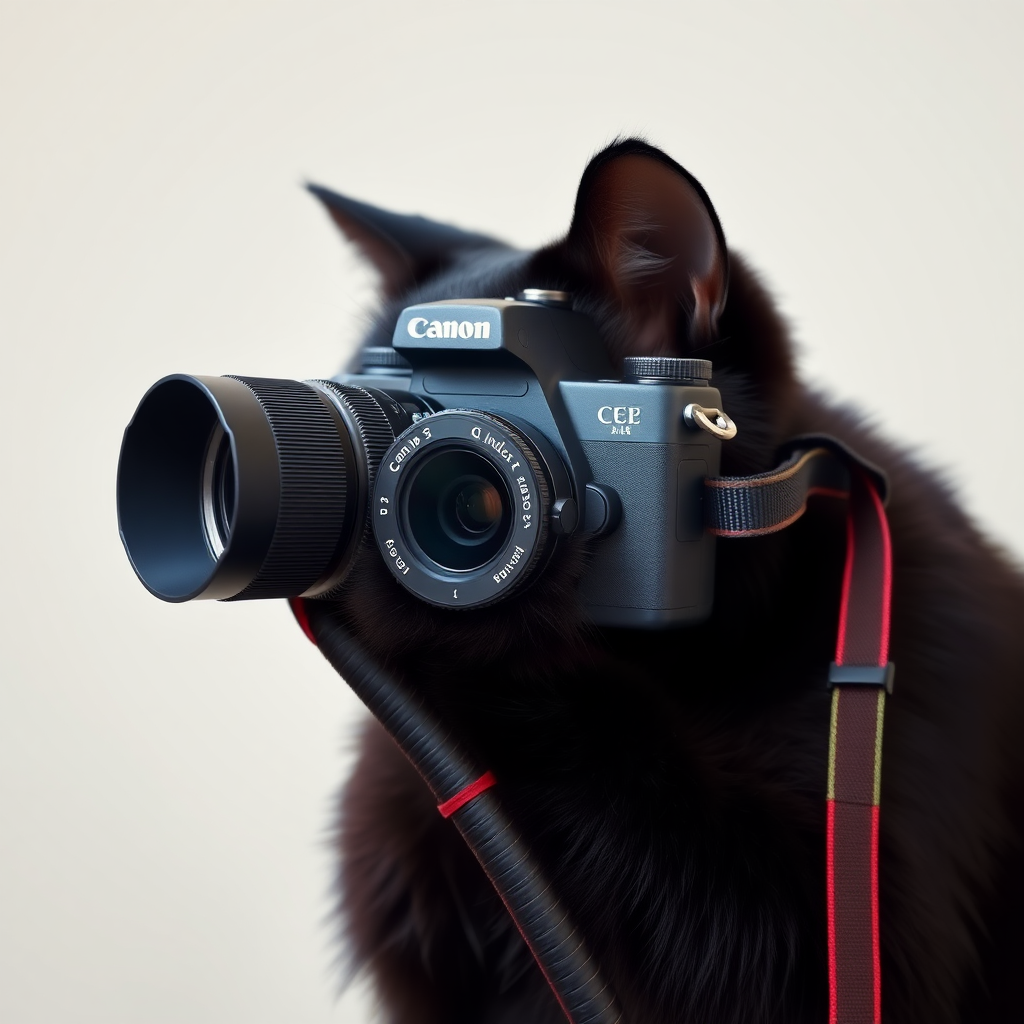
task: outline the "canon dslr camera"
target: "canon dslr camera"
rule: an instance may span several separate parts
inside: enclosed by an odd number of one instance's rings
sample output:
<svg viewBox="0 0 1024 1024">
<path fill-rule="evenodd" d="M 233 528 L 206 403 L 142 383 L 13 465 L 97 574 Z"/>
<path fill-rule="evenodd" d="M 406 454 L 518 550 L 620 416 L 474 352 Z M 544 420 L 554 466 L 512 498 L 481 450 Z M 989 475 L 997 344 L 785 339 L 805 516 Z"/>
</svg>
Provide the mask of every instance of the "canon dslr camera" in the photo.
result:
<svg viewBox="0 0 1024 1024">
<path fill-rule="evenodd" d="M 341 588 L 361 546 L 374 543 L 398 583 L 423 601 L 453 610 L 498 603 L 539 577 L 563 538 L 576 534 L 594 539 L 579 591 L 588 616 L 596 624 L 629 627 L 668 627 L 699 621 L 709 614 L 713 597 L 714 537 L 703 530 L 703 480 L 719 471 L 720 442 L 736 432 L 710 382 L 711 363 L 697 359 L 627 357 L 623 379 L 615 379 L 592 321 L 570 309 L 566 294 L 531 290 L 514 300 L 467 300 L 410 306 L 399 315 L 391 348 L 364 348 L 361 372 L 306 382 L 258 378 L 169 375 L 147 391 L 125 432 L 118 471 L 117 500 L 121 536 L 135 571 L 149 590 L 163 600 L 330 597 Z"/>
</svg>

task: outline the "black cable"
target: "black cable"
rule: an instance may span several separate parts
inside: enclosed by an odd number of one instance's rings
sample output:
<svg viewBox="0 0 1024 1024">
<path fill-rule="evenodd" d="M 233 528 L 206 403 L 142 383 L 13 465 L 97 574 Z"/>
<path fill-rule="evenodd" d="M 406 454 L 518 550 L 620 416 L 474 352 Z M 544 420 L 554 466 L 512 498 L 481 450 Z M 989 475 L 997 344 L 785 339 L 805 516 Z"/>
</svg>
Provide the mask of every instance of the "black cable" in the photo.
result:
<svg viewBox="0 0 1024 1024">
<path fill-rule="evenodd" d="M 621 1016 L 611 989 L 603 979 L 598 966 L 493 791 L 485 791 L 450 815 L 506 906 L 571 1024 L 620 1024 Z M 418 696 L 373 662 L 348 630 L 333 617 L 328 606 L 313 600 L 304 603 L 309 623 L 320 650 L 396 742 L 428 784 L 440 804 L 478 780 L 484 772 L 470 760 L 451 734 L 423 705 Z"/>
</svg>

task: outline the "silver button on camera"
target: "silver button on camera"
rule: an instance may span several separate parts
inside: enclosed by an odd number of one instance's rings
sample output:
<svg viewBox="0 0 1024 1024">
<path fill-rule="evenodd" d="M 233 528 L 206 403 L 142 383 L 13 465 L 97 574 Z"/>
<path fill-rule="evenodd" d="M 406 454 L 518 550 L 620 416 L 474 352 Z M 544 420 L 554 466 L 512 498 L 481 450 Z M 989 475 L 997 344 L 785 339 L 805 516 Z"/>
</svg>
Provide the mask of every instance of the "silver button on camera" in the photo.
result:
<svg viewBox="0 0 1024 1024">
<path fill-rule="evenodd" d="M 572 293 L 564 291 L 533 288 L 526 288 L 519 292 L 516 298 L 520 301 L 536 303 L 550 307 L 568 309 L 572 308 Z"/>
</svg>

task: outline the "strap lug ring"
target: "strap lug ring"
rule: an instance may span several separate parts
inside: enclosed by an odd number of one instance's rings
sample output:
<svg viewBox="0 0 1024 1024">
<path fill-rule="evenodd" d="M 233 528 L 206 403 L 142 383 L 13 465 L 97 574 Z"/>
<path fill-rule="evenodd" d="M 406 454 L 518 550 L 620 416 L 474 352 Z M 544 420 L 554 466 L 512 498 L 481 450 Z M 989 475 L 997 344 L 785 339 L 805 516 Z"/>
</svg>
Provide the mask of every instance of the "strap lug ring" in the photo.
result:
<svg viewBox="0 0 1024 1024">
<path fill-rule="evenodd" d="M 716 408 L 706 408 L 694 403 L 689 403 L 683 411 L 683 418 L 687 426 L 696 429 L 701 429 L 721 440 L 729 440 L 735 437 L 737 433 L 737 426 L 726 413 Z"/>
</svg>

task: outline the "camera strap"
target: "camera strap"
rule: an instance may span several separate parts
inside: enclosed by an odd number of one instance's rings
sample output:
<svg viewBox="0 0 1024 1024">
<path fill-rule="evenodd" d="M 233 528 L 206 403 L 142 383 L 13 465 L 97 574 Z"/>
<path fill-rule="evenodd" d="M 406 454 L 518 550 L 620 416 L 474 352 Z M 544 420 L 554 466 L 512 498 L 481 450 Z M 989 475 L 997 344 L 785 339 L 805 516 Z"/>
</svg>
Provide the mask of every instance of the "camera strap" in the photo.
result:
<svg viewBox="0 0 1024 1024">
<path fill-rule="evenodd" d="M 892 566 L 890 536 L 884 508 L 888 491 L 886 475 L 831 436 L 811 435 L 795 438 L 784 447 L 782 464 L 769 472 L 746 477 L 718 477 L 704 481 L 705 528 L 723 538 L 754 537 L 782 530 L 800 518 L 810 497 L 818 495 L 847 499 L 847 543 L 835 656 L 827 680 L 832 693 L 826 799 L 826 879 L 830 1024 L 882 1024 L 878 891 L 879 806 L 882 729 L 886 694 L 892 692 L 893 666 L 888 660 Z M 428 715 L 410 690 L 374 664 L 325 604 L 295 598 L 290 604 L 307 637 L 317 644 L 397 742 L 433 790 L 443 816 L 452 820 L 481 864 L 512 917 L 571 1024 L 615 1024 L 622 1019 L 614 998 L 575 928 L 491 791 L 498 780 L 472 764 L 444 726 Z"/>
<path fill-rule="evenodd" d="M 891 541 L 884 507 L 888 485 L 884 473 L 831 437 L 801 437 L 786 445 L 791 455 L 776 469 L 757 476 L 708 479 L 705 488 L 705 520 L 708 530 L 722 537 L 753 537 L 781 530 L 801 517 L 813 494 L 847 498 L 847 544 L 835 657 L 828 674 L 832 693 L 826 798 L 826 878 L 829 990 L 829 1024 L 881 1024 L 881 985 L 878 880 L 879 812 L 883 716 L 887 692 L 891 694 L 894 668 L 888 659 L 892 572 Z"/>
</svg>

